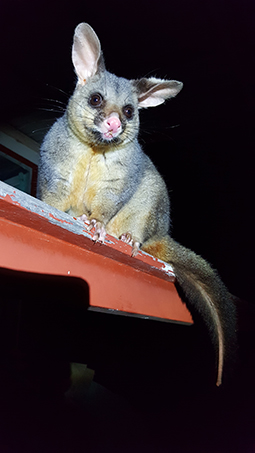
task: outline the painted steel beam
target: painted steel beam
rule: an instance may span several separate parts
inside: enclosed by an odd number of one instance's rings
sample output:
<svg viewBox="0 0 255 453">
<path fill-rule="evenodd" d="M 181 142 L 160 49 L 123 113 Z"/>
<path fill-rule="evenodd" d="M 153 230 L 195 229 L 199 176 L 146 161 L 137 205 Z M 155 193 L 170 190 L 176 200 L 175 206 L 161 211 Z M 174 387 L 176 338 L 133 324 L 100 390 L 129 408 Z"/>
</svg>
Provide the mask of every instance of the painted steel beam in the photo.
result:
<svg viewBox="0 0 255 453">
<path fill-rule="evenodd" d="M 96 310 L 110 310 L 114 313 L 125 313 L 138 316 L 159 318 L 170 321 L 191 324 L 192 320 L 190 313 L 179 297 L 173 283 L 175 278 L 171 266 L 143 252 L 139 252 L 136 258 L 131 257 L 131 246 L 108 235 L 104 244 L 96 243 L 92 240 L 93 232 L 89 232 L 83 222 L 49 206 L 42 202 L 12 187 L 0 182 L 0 266 L 10 269 L 36 273 L 79 277 L 85 280 L 89 285 L 90 299 L 90 307 Z"/>
</svg>

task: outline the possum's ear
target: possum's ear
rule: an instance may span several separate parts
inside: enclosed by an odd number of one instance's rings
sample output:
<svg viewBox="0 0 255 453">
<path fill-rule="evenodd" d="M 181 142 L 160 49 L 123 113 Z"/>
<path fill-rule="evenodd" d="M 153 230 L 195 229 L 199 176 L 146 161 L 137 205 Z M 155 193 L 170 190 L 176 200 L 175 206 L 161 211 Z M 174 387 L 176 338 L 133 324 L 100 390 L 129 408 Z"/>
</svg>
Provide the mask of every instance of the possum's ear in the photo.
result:
<svg viewBox="0 0 255 453">
<path fill-rule="evenodd" d="M 153 107 L 162 104 L 166 100 L 177 95 L 183 87 L 183 83 L 175 80 L 164 80 L 152 77 L 153 78 L 144 78 L 137 80 L 133 80 L 132 83 L 137 91 L 138 101 L 138 107 L 141 108 Z"/>
<path fill-rule="evenodd" d="M 100 42 L 96 34 L 90 25 L 86 23 L 80 23 L 76 28 L 74 34 L 72 50 L 72 59 L 75 70 L 78 77 L 78 84 L 84 85 L 89 77 L 93 77 L 97 73 L 105 69 L 103 57 L 101 50 Z"/>
</svg>

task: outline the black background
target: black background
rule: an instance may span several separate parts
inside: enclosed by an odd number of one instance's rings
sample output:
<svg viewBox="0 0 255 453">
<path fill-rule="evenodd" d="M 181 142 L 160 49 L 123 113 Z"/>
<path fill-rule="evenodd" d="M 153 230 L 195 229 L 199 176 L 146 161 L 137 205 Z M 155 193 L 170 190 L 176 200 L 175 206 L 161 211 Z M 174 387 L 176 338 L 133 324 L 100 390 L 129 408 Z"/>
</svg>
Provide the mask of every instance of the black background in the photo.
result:
<svg viewBox="0 0 255 453">
<path fill-rule="evenodd" d="M 253 163 L 254 83 L 254 0 L 174 1 L 158 0 L 157 2 L 139 1 L 120 2 L 115 0 L 101 2 L 69 1 L 7 1 L 1 1 L 0 28 L 1 62 L 0 81 L 1 119 L 7 121 L 15 117 L 33 113 L 46 106 L 45 97 L 66 102 L 67 97 L 57 89 L 63 90 L 70 95 L 75 85 L 75 76 L 71 61 L 71 47 L 74 28 L 80 22 L 87 22 L 93 27 L 100 38 L 108 70 L 126 78 L 137 78 L 146 75 L 176 79 L 184 82 L 184 88 L 177 98 L 155 109 L 150 109 L 141 115 L 141 143 L 167 181 L 172 203 L 172 234 L 175 239 L 203 256 L 216 267 L 232 293 L 246 300 L 253 301 L 254 175 Z"/>
<path fill-rule="evenodd" d="M 0 10 L 0 37 L 1 55 L 0 78 L 0 119 L 12 122 L 18 117 L 24 117 L 24 129 L 47 131 L 52 121 L 52 112 L 42 110 L 45 121 L 38 122 L 38 111 L 59 105 L 56 101 L 66 102 L 75 85 L 75 76 L 71 61 L 71 48 L 74 28 L 81 21 L 89 22 L 100 38 L 108 70 L 120 76 L 135 78 L 150 75 L 181 80 L 185 86 L 178 96 L 164 105 L 142 112 L 140 141 L 166 180 L 172 203 L 172 235 L 180 242 L 204 256 L 217 268 L 224 281 L 235 295 L 253 302 L 254 234 L 254 166 L 253 162 L 255 6 L 254 0 L 160 0 L 156 2 L 132 0 L 124 2 L 114 0 L 90 2 L 84 0 L 60 1 L 2 0 Z M 96 415 L 89 405 L 87 422 L 83 412 L 45 399 L 45 394 L 59 389 L 65 376 L 62 363 L 44 363 L 36 348 L 33 357 L 18 357 L 17 371 L 7 355 L 7 367 L 0 358 L 8 378 L 0 386 L 1 411 L 0 418 L 0 443 L 3 451 L 20 452 L 43 452 L 104 451 L 145 451 L 169 452 L 172 444 L 175 452 L 235 452 L 250 453 L 254 451 L 254 316 L 240 333 L 241 365 L 230 384 L 218 389 L 213 385 L 210 392 L 204 390 L 207 385 L 207 363 L 209 380 L 214 379 L 205 339 L 197 334 L 196 328 L 189 331 L 183 326 L 141 320 L 89 313 L 86 328 L 77 329 L 78 319 L 75 312 L 74 333 L 85 335 L 84 343 L 78 338 L 77 342 L 85 353 L 84 362 L 96 370 L 96 378 L 99 383 L 131 399 L 137 406 L 123 418 L 107 401 L 105 414 L 101 415 L 101 404 Z M 51 301 L 41 298 L 50 307 L 42 317 L 39 309 L 36 313 L 42 328 L 35 331 L 44 348 L 49 329 L 42 323 L 57 318 L 52 328 L 57 341 L 62 326 L 57 307 L 58 299 L 53 293 Z M 17 299 L 12 300 L 8 283 L 6 305 L 11 324 L 15 315 L 15 303 L 23 297 L 19 285 Z M 2 315 L 1 348 L 9 347 L 8 338 L 15 339 Z M 25 313 L 30 314 L 37 290 L 24 285 L 24 304 L 31 303 Z M 36 347 L 28 334 L 37 327 L 34 318 L 24 328 L 29 347 Z M 34 388 L 41 378 L 42 397 L 34 400 Z M 66 341 L 66 318 L 60 291 L 61 314 L 64 321 L 63 337 Z M 140 448 L 131 446 L 137 431 L 141 433 Z M 19 392 L 14 390 L 23 378 L 22 371 L 29 377 Z M 69 307 L 74 311 L 80 300 L 77 296 Z M 114 450 L 114 442 L 119 435 L 120 443 Z M 55 348 L 49 335 L 49 349 Z M 9 438 L 15 446 L 11 450 Z"/>
</svg>

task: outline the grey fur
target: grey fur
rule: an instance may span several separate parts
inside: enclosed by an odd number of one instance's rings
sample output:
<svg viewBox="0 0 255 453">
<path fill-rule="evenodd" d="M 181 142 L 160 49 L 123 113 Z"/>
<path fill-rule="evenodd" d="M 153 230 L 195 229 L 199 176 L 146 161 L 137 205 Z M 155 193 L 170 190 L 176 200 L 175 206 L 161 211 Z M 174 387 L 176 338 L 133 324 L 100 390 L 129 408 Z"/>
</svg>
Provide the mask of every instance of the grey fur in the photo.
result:
<svg viewBox="0 0 255 453">
<path fill-rule="evenodd" d="M 193 252 L 176 243 L 169 235 L 169 227 L 170 221 L 168 192 L 164 181 L 149 158 L 144 153 L 138 142 L 139 120 L 139 109 L 159 105 L 167 99 L 176 95 L 182 88 L 182 83 L 174 80 L 163 80 L 154 78 L 133 80 L 118 77 L 106 71 L 98 37 L 89 25 L 82 23 L 75 29 L 72 57 L 78 79 L 75 91 L 69 101 L 65 114 L 55 123 L 46 136 L 41 148 L 38 182 L 38 197 L 47 203 L 74 216 L 85 216 L 95 228 L 95 240 L 103 240 L 105 232 L 132 243 L 134 256 L 139 247 L 151 254 L 172 264 L 176 274 L 178 290 L 194 316 L 201 316 L 211 334 L 217 353 L 218 370 L 217 377 L 217 385 L 221 384 L 224 359 L 228 356 L 234 355 L 236 344 L 235 327 L 236 323 L 235 308 L 230 295 L 217 274 L 207 262 Z"/>
</svg>

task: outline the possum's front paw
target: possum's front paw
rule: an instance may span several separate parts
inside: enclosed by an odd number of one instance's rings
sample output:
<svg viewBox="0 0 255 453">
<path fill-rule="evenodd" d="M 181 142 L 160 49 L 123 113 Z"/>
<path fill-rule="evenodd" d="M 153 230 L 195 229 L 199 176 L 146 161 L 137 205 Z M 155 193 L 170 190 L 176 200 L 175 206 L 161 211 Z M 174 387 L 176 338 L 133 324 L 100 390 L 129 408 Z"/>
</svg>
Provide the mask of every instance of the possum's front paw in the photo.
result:
<svg viewBox="0 0 255 453">
<path fill-rule="evenodd" d="M 77 218 L 80 220 L 84 221 L 89 231 L 93 229 L 94 227 L 94 233 L 92 239 L 93 240 L 96 242 L 104 242 L 106 234 L 106 231 L 102 223 L 94 219 L 89 220 L 87 216 L 84 214 Z"/>
<path fill-rule="evenodd" d="M 103 224 L 95 219 L 91 219 L 89 222 L 89 226 L 88 227 L 89 231 L 93 229 L 94 227 L 94 231 L 92 239 L 96 242 L 104 242 L 106 234 L 106 231 Z"/>
<path fill-rule="evenodd" d="M 127 243 L 132 246 L 132 252 L 131 256 L 136 256 L 139 250 L 140 246 L 140 242 L 138 241 L 134 238 L 132 236 L 130 233 L 125 233 L 120 236 L 120 238 L 123 242 Z"/>
<path fill-rule="evenodd" d="M 77 216 L 78 220 L 81 220 L 85 222 L 85 223 L 88 222 L 89 222 L 89 220 L 87 216 L 85 215 L 87 214 L 82 214 L 82 215 L 78 217 Z"/>
</svg>

